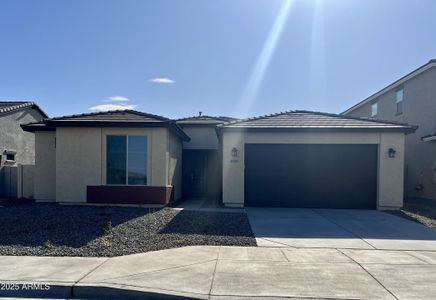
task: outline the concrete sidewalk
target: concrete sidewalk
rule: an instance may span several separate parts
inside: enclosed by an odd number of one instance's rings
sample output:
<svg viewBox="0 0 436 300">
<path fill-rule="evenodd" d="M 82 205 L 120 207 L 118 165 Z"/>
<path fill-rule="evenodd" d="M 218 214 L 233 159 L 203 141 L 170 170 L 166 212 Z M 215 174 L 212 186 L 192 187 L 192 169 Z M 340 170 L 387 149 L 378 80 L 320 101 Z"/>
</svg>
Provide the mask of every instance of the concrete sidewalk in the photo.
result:
<svg viewBox="0 0 436 300">
<path fill-rule="evenodd" d="M 436 293 L 436 252 L 428 251 L 401 251 L 366 249 L 316 248 L 269 248 L 196 246 L 172 249 L 112 258 L 22 257 L 0 257 L 0 282 L 18 286 L 18 290 L 0 290 L 0 296 L 7 297 L 84 298 L 187 298 L 210 299 L 264 297 L 269 299 L 289 297 L 297 298 L 358 299 L 432 299 Z M 23 289 L 23 284 L 42 284 L 34 289 Z M 46 283 L 49 288 L 43 290 Z"/>
</svg>

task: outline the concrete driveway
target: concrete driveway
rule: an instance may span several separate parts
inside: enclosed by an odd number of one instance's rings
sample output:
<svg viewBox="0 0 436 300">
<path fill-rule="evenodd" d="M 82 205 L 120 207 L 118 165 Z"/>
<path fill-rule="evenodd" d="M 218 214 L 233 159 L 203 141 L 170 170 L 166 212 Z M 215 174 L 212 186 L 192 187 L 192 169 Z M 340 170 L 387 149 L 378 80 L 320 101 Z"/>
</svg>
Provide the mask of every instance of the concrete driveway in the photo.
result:
<svg viewBox="0 0 436 300">
<path fill-rule="evenodd" d="M 253 231 L 259 247 L 290 247 L 367 249 L 396 250 L 425 250 L 436 251 L 436 231 L 425 226 L 384 212 L 367 210 L 346 210 L 312 209 L 270 208 L 245 208 Z"/>
</svg>

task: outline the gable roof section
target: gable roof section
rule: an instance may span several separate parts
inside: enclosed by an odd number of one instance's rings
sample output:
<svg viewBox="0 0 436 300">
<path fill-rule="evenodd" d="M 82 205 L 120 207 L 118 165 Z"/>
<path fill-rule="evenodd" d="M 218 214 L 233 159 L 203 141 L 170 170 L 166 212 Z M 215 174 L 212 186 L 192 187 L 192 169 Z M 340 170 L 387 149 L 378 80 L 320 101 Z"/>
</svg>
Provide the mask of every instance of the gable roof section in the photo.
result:
<svg viewBox="0 0 436 300">
<path fill-rule="evenodd" d="M 370 102 L 376 98 L 397 87 L 401 85 L 405 82 L 411 79 L 433 67 L 436 67 L 436 59 L 432 59 L 427 63 L 423 65 L 399 79 L 386 87 L 377 92 L 365 99 L 356 104 L 345 111 L 340 113 L 345 115 L 349 113 Z"/>
<path fill-rule="evenodd" d="M 328 113 L 299 110 L 295 110 L 269 115 L 246 119 L 238 121 L 230 122 L 220 125 L 217 127 L 227 130 L 262 131 L 345 131 L 366 132 L 370 131 L 374 132 L 385 131 L 412 133 L 418 127 L 407 124 L 388 121 L 383 121 L 366 118 L 352 117 Z"/>
<path fill-rule="evenodd" d="M 48 116 L 35 102 L 29 101 L 0 101 L 0 115 L 28 108 L 32 108 L 38 111 L 44 118 L 48 118 Z"/>
<path fill-rule="evenodd" d="M 182 125 L 215 125 L 224 123 L 237 120 L 236 118 L 221 116 L 214 116 L 200 115 L 202 116 L 197 116 L 182 118 L 176 120 L 177 124 Z"/>
<path fill-rule="evenodd" d="M 23 130 L 31 132 L 45 130 L 53 130 L 57 127 L 167 127 L 172 130 L 184 141 L 190 141 L 189 137 L 176 122 L 167 118 L 160 116 L 141 112 L 133 110 L 115 110 L 113 111 L 79 114 L 52 118 L 43 120 L 42 122 L 32 123 L 22 125 Z"/>
</svg>

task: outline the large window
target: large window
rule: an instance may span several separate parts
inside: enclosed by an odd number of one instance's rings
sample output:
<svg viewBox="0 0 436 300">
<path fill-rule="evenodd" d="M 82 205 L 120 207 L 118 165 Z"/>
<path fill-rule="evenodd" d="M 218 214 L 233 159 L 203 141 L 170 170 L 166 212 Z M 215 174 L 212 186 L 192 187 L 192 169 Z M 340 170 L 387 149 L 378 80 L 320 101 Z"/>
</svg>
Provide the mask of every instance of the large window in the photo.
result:
<svg viewBox="0 0 436 300">
<path fill-rule="evenodd" d="M 371 117 L 377 117 L 378 113 L 378 103 L 376 102 L 377 103 L 373 103 L 371 106 Z"/>
<path fill-rule="evenodd" d="M 134 185 L 147 185 L 147 137 L 145 136 L 107 135 L 107 166 L 106 170 L 107 180 L 106 179 L 107 184 Z"/>
<path fill-rule="evenodd" d="M 403 89 L 401 89 L 396 92 L 396 113 L 399 114 L 403 112 Z"/>
</svg>

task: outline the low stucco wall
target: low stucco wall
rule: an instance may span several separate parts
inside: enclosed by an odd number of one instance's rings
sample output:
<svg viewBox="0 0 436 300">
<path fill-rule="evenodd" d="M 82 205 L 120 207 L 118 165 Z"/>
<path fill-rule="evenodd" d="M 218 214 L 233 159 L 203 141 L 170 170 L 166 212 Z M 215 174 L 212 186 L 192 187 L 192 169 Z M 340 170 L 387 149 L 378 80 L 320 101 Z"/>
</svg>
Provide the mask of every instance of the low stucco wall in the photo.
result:
<svg viewBox="0 0 436 300">
<path fill-rule="evenodd" d="M 395 209 L 401 207 L 403 203 L 404 159 L 404 133 L 295 133 L 227 132 L 223 132 L 223 201 L 226 206 L 233 207 L 242 207 L 244 204 L 244 143 L 306 144 L 375 144 L 379 145 L 378 158 L 378 194 L 377 205 L 378 209 Z M 393 148 L 397 151 L 395 158 L 389 158 L 387 153 L 389 148 Z M 238 148 L 238 156 L 234 158 L 231 154 L 233 147 Z"/>
</svg>

